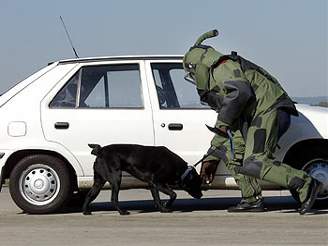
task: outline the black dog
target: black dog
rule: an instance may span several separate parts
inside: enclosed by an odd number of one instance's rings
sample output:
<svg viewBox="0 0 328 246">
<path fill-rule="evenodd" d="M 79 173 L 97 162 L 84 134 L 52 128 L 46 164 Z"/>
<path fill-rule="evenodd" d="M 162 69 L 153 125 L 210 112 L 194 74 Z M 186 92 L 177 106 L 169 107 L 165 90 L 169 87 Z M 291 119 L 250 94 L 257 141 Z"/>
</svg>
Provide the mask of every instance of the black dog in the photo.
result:
<svg viewBox="0 0 328 246">
<path fill-rule="evenodd" d="M 169 150 L 165 147 L 159 147 L 124 144 L 115 144 L 102 147 L 96 144 L 88 144 L 93 149 L 91 153 L 97 156 L 94 165 L 94 183 L 92 188 L 87 195 L 83 207 L 83 214 L 87 215 L 91 214 L 90 203 L 96 198 L 106 181 L 109 181 L 112 190 L 111 201 L 113 205 L 122 216 L 130 213 L 128 211 L 120 209 L 118 205 L 118 195 L 121 183 L 122 171 L 125 171 L 148 184 L 155 203 L 161 212 L 171 212 L 170 208 L 177 195 L 170 187 L 175 186 L 182 188 L 195 198 L 199 199 L 202 195 L 201 188 L 201 178 L 193 167 L 188 167 L 187 163 L 181 158 Z M 170 196 L 170 199 L 163 205 L 160 199 L 159 191 Z"/>
</svg>

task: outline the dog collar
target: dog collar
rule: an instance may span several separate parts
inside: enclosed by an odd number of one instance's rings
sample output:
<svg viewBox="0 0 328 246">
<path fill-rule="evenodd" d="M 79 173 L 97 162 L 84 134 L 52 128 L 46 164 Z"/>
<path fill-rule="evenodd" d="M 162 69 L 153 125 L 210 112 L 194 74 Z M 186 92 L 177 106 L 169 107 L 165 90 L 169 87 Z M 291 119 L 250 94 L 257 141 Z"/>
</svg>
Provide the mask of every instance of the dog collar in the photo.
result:
<svg viewBox="0 0 328 246">
<path fill-rule="evenodd" d="M 188 167 L 182 175 L 181 178 L 182 184 L 184 180 L 188 175 L 194 168 L 193 166 L 188 166 Z"/>
</svg>

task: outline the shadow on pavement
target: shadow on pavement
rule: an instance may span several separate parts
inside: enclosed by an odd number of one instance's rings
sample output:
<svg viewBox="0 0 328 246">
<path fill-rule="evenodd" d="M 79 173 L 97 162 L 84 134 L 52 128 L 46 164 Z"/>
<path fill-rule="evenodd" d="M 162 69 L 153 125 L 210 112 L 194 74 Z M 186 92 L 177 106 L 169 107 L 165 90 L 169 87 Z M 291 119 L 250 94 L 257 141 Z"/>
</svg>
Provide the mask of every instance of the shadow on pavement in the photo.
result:
<svg viewBox="0 0 328 246">
<path fill-rule="evenodd" d="M 174 202 L 173 207 L 173 212 L 185 212 L 202 211 L 225 210 L 229 207 L 235 205 L 240 201 L 240 197 L 235 197 L 225 198 L 219 197 L 221 198 L 205 198 L 197 200 L 198 199 L 178 199 Z M 278 197 L 265 197 L 264 200 L 265 206 L 268 212 L 271 211 L 278 211 L 280 210 L 285 213 L 297 213 L 297 209 L 300 205 L 290 196 L 280 196 Z M 146 213 L 155 212 L 159 210 L 155 208 L 153 200 L 139 200 L 137 201 L 122 201 L 119 203 L 121 208 L 130 211 L 136 211 L 140 213 Z M 110 202 L 95 202 L 91 204 L 92 212 L 103 211 L 116 211 L 116 209 L 112 206 Z M 322 211 L 320 210 L 328 208 L 328 203 L 326 202 L 320 204 L 316 206 L 313 214 L 328 214 L 328 211 Z M 78 213 L 82 211 L 80 206 L 76 206 L 72 207 L 66 207 L 61 213 Z"/>
</svg>

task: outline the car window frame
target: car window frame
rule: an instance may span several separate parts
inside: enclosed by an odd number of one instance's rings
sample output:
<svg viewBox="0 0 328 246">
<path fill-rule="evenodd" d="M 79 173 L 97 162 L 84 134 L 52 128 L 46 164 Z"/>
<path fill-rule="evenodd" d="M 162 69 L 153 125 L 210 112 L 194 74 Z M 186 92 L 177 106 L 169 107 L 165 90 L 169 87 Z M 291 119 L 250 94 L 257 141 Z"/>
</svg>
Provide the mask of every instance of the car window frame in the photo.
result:
<svg viewBox="0 0 328 246">
<path fill-rule="evenodd" d="M 143 88 L 143 83 L 142 69 L 144 69 L 143 60 L 127 60 L 125 61 L 119 61 L 101 62 L 79 63 L 77 67 L 70 71 L 69 76 L 66 76 L 62 79 L 66 81 L 60 86 L 52 96 L 47 105 L 49 109 L 53 109 L 69 110 L 75 109 L 76 110 L 93 110 L 91 109 L 98 110 L 145 110 L 145 94 Z M 82 68 L 87 67 L 110 66 L 111 65 L 137 65 L 139 74 L 138 73 L 140 84 L 140 98 L 142 105 L 138 107 L 139 106 L 123 107 L 80 107 L 80 102 L 81 82 L 81 78 Z M 50 105 L 58 94 L 77 73 L 79 73 L 79 77 L 77 87 L 77 94 L 76 98 L 75 107 L 54 107 Z"/>
</svg>

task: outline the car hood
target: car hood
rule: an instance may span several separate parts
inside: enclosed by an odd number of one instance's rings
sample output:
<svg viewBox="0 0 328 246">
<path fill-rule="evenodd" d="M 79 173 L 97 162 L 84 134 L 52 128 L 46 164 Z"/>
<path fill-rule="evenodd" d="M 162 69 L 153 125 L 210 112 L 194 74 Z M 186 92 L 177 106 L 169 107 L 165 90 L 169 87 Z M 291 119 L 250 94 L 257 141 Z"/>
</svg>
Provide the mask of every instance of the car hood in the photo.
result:
<svg viewBox="0 0 328 246">
<path fill-rule="evenodd" d="M 318 106 L 313 106 L 301 104 L 297 104 L 296 107 L 299 112 L 310 121 L 313 125 L 318 131 L 322 137 L 328 139 L 328 108 L 326 108 Z"/>
</svg>

